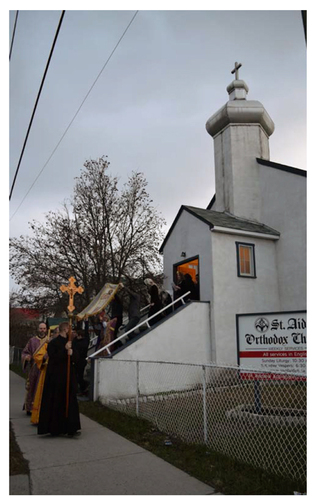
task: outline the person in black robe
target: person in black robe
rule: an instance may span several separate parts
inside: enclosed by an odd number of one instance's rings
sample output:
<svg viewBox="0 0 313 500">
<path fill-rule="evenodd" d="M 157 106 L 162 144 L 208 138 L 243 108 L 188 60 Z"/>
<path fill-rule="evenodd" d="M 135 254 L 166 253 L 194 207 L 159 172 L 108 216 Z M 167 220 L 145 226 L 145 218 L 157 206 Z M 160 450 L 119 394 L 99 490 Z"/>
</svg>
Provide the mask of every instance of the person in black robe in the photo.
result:
<svg viewBox="0 0 313 500">
<path fill-rule="evenodd" d="M 67 339 L 69 328 L 69 323 L 61 323 L 59 327 L 59 336 L 52 340 L 48 345 L 48 363 L 43 392 L 40 412 L 38 426 L 38 434 L 50 434 L 55 435 L 66 434 L 73 436 L 81 428 L 80 424 L 79 409 L 76 396 L 77 388 L 75 364 L 80 358 L 76 350 L 72 348 L 72 342 Z M 71 355 L 70 364 L 70 376 L 69 393 L 68 416 L 66 416 L 67 370 L 68 362 L 68 355 Z"/>
<path fill-rule="evenodd" d="M 140 319 L 140 294 L 135 291 L 131 285 L 129 287 L 123 286 L 123 292 L 125 292 L 129 295 L 128 308 L 128 320 L 129 320 L 124 329 L 124 333 L 125 333 L 131 330 L 139 323 Z M 128 335 L 128 339 L 134 339 L 137 335 L 136 331 L 134 331 Z"/>
<path fill-rule="evenodd" d="M 111 302 L 111 319 L 112 319 L 116 318 L 117 320 L 114 333 L 114 340 L 117 338 L 119 329 L 120 327 L 123 323 L 123 303 L 121 297 L 117 294 L 116 294 Z M 123 345 L 120 341 L 118 341 L 113 346 L 112 345 L 111 352 L 117 349 Z"/>
<path fill-rule="evenodd" d="M 77 379 L 78 384 L 82 395 L 85 395 L 87 388 L 89 384 L 84 378 L 84 374 L 85 368 L 87 364 L 87 357 L 88 353 L 89 339 L 85 336 L 85 332 L 82 330 L 77 330 L 77 337 L 73 341 L 73 349 L 78 352 L 79 356 L 78 360 L 75 364 Z"/>
<path fill-rule="evenodd" d="M 161 304 L 162 302 L 162 308 L 166 307 L 167 306 L 172 303 L 172 298 L 169 292 L 165 290 L 162 290 L 160 294 Z M 173 307 L 169 307 L 163 312 L 163 316 L 165 317 L 173 312 Z"/>
<path fill-rule="evenodd" d="M 123 321 L 123 303 L 120 296 L 116 294 L 113 299 L 111 303 L 111 319 L 116 318 L 117 318 L 117 320 L 115 332 L 115 338 L 116 338 L 119 327 L 122 325 Z"/>
<path fill-rule="evenodd" d="M 176 277 L 176 283 L 172 283 L 173 292 L 173 296 L 174 300 L 177 300 L 183 293 L 182 288 L 182 284 L 184 280 L 184 275 L 182 272 L 178 271 L 177 270 Z M 183 304 L 181 303 L 183 302 L 179 301 L 174 304 L 174 310 L 176 310 Z"/>
<path fill-rule="evenodd" d="M 148 317 L 149 322 L 151 326 L 155 324 L 162 319 L 162 314 L 158 315 L 151 319 L 149 319 L 152 316 L 162 309 L 162 303 L 159 294 L 158 287 L 154 284 L 149 288 L 148 292 L 150 296 L 150 308 L 149 310 Z"/>
<path fill-rule="evenodd" d="M 182 282 L 181 287 L 181 295 L 183 295 L 188 292 L 190 292 L 188 296 L 185 297 L 185 302 L 188 302 L 192 300 L 196 300 L 196 288 L 191 276 L 189 273 L 186 273 Z"/>
<path fill-rule="evenodd" d="M 200 275 L 196 274 L 195 291 L 195 300 L 200 300 L 200 296 L 199 281 L 199 276 Z"/>
</svg>

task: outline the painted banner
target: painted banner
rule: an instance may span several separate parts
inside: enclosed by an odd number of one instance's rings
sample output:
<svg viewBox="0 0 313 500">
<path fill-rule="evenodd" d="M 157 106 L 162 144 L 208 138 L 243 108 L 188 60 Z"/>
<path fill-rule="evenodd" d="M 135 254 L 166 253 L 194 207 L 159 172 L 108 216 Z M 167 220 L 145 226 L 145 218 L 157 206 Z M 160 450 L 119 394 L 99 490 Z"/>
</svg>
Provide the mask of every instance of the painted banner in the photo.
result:
<svg viewBox="0 0 313 500">
<path fill-rule="evenodd" d="M 257 380 L 266 379 L 289 380 L 306 380 L 306 372 L 307 345 L 306 338 L 306 311 L 295 311 L 289 312 L 250 314 L 242 314 L 236 315 L 237 323 L 237 339 L 238 361 L 242 378 Z"/>
<path fill-rule="evenodd" d="M 79 313 L 76 317 L 78 321 L 80 321 L 94 315 L 98 314 L 106 308 L 120 288 L 122 288 L 122 284 L 112 284 L 108 283 L 104 285 L 104 286 L 96 296 L 85 309 Z"/>
</svg>

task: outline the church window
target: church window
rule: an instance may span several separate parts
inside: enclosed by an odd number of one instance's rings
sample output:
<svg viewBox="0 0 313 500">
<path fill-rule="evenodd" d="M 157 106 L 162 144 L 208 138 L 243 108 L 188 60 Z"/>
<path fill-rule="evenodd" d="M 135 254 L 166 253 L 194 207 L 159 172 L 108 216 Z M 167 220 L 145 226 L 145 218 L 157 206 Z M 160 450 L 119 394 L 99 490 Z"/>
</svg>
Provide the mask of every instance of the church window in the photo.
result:
<svg viewBox="0 0 313 500">
<path fill-rule="evenodd" d="M 247 277 L 254 278 L 256 277 L 255 268 L 255 257 L 254 244 L 248 244 L 236 242 L 237 252 L 237 269 L 239 277 Z"/>
</svg>

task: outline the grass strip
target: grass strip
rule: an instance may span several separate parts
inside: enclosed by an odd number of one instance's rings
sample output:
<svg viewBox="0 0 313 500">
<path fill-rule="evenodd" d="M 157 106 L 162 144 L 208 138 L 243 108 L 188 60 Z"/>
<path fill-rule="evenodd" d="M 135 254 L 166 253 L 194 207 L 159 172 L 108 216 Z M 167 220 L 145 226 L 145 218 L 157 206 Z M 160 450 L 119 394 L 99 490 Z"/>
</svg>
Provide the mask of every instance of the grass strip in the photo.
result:
<svg viewBox="0 0 313 500">
<path fill-rule="evenodd" d="M 17 374 L 25 379 L 27 378 L 27 373 L 23 371 L 21 366 L 16 364 L 10 364 L 9 366 L 10 370 Z"/>
<path fill-rule="evenodd" d="M 17 443 L 14 432 L 11 422 L 10 423 L 10 434 L 9 445 L 10 457 L 9 470 L 10 476 L 24 474 L 29 475 L 29 468 L 28 461 L 24 457 Z"/>
<path fill-rule="evenodd" d="M 295 491 L 303 493 L 306 491 L 306 484 L 300 481 L 295 481 L 288 478 L 276 476 L 266 471 L 241 463 L 201 445 L 187 444 L 160 431 L 149 421 L 116 411 L 102 405 L 98 402 L 79 402 L 81 413 L 154 454 L 203 482 L 211 486 L 218 492 L 230 495 L 267 495 L 271 494 L 284 495 L 293 495 Z M 167 446 L 165 442 L 170 440 L 172 444 Z"/>
<path fill-rule="evenodd" d="M 29 474 L 29 470 L 28 461 L 24 457 L 17 443 L 12 425 L 10 421 L 9 440 L 9 455 L 10 459 L 9 468 L 9 475 Z M 11 364 L 9 368 L 17 374 L 26 379 L 26 375 L 22 370 L 21 366 L 13 364 Z"/>
</svg>

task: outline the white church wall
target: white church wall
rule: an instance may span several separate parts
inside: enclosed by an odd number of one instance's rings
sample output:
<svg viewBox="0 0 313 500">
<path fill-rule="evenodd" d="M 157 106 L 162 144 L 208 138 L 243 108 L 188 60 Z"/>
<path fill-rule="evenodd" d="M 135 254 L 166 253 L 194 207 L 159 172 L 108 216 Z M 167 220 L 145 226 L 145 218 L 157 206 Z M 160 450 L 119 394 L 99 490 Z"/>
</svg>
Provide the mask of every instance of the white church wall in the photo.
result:
<svg viewBox="0 0 313 500">
<path fill-rule="evenodd" d="M 140 362 L 111 359 L 102 359 L 98 361 L 99 377 L 101 381 L 96 399 L 99 399 L 102 404 L 106 404 L 107 400 L 123 400 L 127 398 L 135 398 L 138 389 L 140 397 L 144 396 L 155 395 L 161 393 L 172 393 L 178 391 L 190 390 L 202 384 L 203 374 L 198 365 L 139 361 Z"/>
<path fill-rule="evenodd" d="M 210 304 L 201 302 L 192 302 L 186 307 L 177 310 L 177 313 L 159 325 L 146 335 L 127 347 L 127 351 L 122 351 L 114 356 L 117 359 L 126 359 L 158 361 L 169 361 L 187 363 L 205 363 L 209 361 L 210 357 Z"/>
<path fill-rule="evenodd" d="M 306 178 L 292 173 L 265 166 L 260 165 L 260 190 L 262 197 L 262 222 L 280 231 L 281 235 L 280 239 L 277 243 L 277 264 L 282 311 L 306 309 L 306 184 Z"/>
<path fill-rule="evenodd" d="M 200 292 L 200 298 L 204 301 L 208 301 L 212 300 L 212 266 L 211 243 L 211 235 L 209 226 L 187 212 L 183 211 L 163 249 L 164 272 L 165 276 L 164 285 L 165 289 L 172 291 L 171 283 L 173 282 L 173 265 L 189 258 L 199 255 Z M 186 253 L 186 257 L 181 256 L 182 251 Z"/>
<path fill-rule="evenodd" d="M 98 371 L 97 376 L 98 384 L 97 397 L 130 397 L 134 390 L 133 386 L 135 363 L 127 363 L 127 361 L 166 361 L 170 362 L 204 364 L 210 362 L 210 304 L 202 302 L 193 302 L 180 310 L 174 315 L 122 351 L 115 354 L 114 360 L 126 360 L 125 363 L 116 363 L 120 368 L 114 376 L 108 367 L 114 367 L 114 364 L 107 363 L 108 360 L 97 360 Z M 182 388 L 181 381 L 176 381 L 172 388 L 178 390 Z M 193 379 L 187 383 L 196 383 L 195 379 Z M 125 384 L 125 380 L 131 380 L 130 384 Z M 146 384 L 145 391 L 150 390 Z M 164 381 L 168 379 L 168 374 Z"/>
<path fill-rule="evenodd" d="M 98 399 L 105 405 L 105 398 L 110 398 L 115 399 L 133 397 L 136 393 L 137 387 L 136 366 L 136 362 L 130 362 L 116 363 L 113 359 L 107 358 L 109 359 L 98 359 L 96 365 L 98 381 L 97 391 L 94 395 L 94 400 Z"/>
<path fill-rule="evenodd" d="M 280 310 L 275 243 L 274 241 L 257 238 L 244 237 L 237 235 L 231 235 L 214 233 L 212 239 L 214 265 L 213 272 L 213 279 L 214 299 L 211 304 L 212 314 L 212 335 L 215 341 L 216 363 L 237 364 L 236 315 L 242 313 L 274 312 Z M 237 269 L 236 242 L 255 244 L 256 278 L 237 277 Z"/>
</svg>

